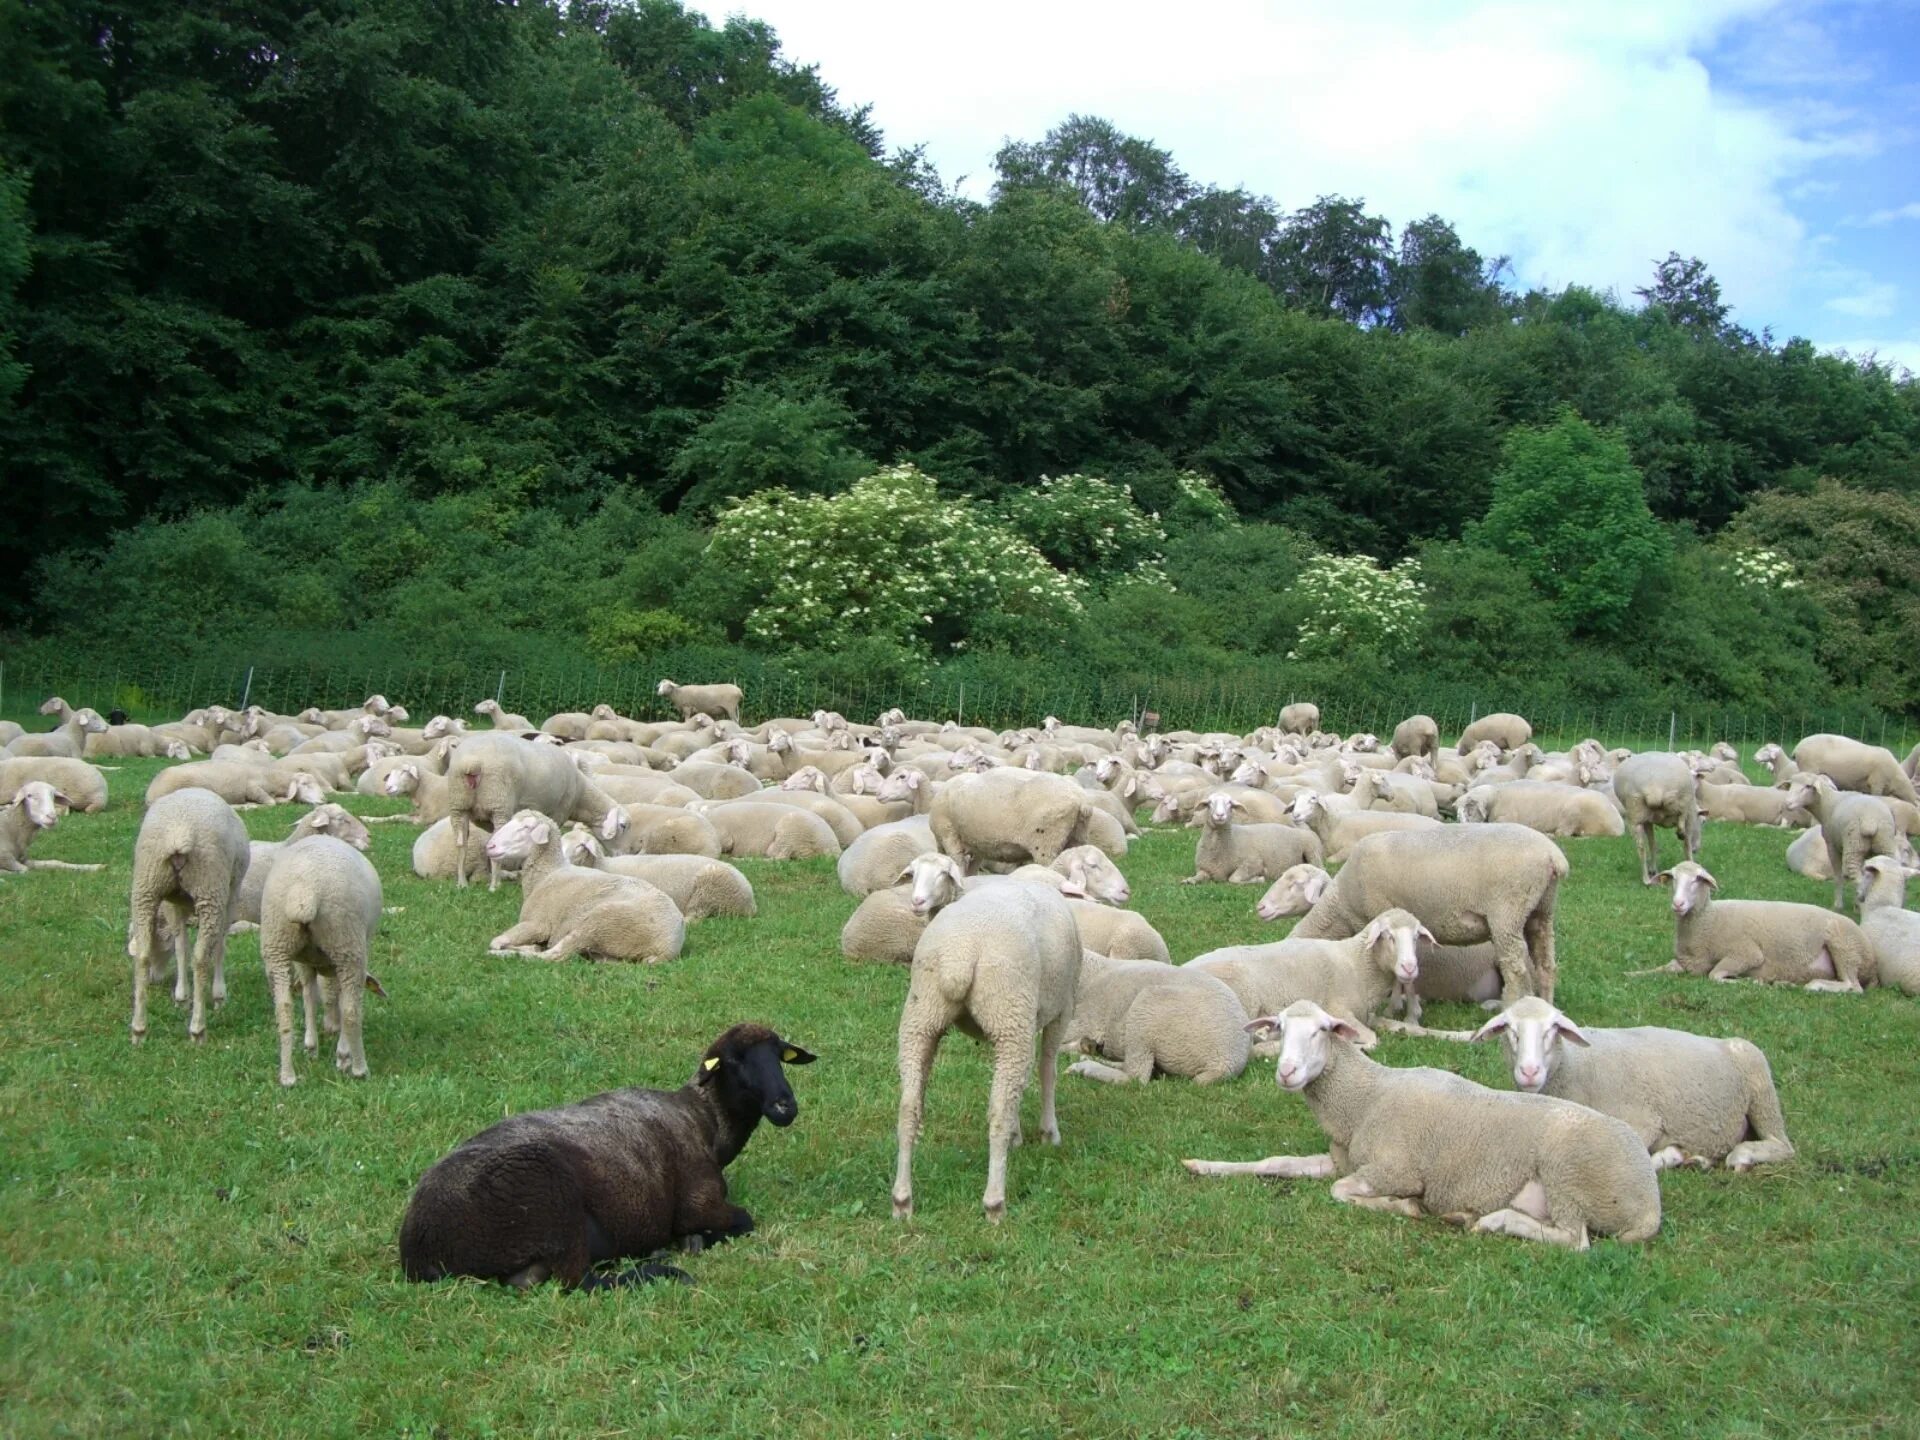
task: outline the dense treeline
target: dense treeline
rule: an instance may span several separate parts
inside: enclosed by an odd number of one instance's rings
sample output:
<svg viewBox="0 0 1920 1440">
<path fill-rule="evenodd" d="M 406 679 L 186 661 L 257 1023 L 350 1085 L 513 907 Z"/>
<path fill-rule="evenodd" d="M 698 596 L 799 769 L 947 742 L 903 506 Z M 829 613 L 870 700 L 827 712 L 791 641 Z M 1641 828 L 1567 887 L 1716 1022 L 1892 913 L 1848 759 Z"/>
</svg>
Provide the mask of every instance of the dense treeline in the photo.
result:
<svg viewBox="0 0 1920 1440">
<path fill-rule="evenodd" d="M 1085 116 L 1001 152 L 992 203 L 965 201 L 746 19 L 715 27 L 670 0 L 504 6 L 485 0 L 331 0 L 247 5 L 0 1 L 0 435 L 11 524 L 0 529 L 0 624 L 94 646 L 137 645 L 163 615 L 183 644 L 340 627 L 496 654 L 564 632 L 587 653 L 741 641 L 751 600 L 704 558 L 705 526 L 726 501 L 774 486 L 824 496 L 885 465 L 908 462 L 997 513 L 1046 473 L 1087 472 L 1130 484 L 1143 509 L 1166 515 L 1164 587 L 1101 587 L 1076 620 L 1080 663 L 1137 666 L 1146 637 L 1166 664 L 1225 665 L 1299 649 L 1302 598 L 1292 585 L 1316 548 L 1421 559 L 1427 601 L 1414 634 L 1341 657 L 1347 664 L 1528 677 L 1746 699 L 1788 684 L 1914 705 L 1915 497 L 1920 494 L 1920 393 L 1884 372 L 1733 326 L 1705 267 L 1670 256 L 1634 305 L 1584 289 L 1520 295 L 1439 216 L 1394 227 L 1340 196 L 1287 212 L 1261 197 L 1194 184 L 1164 151 Z M 1585 610 L 1529 545 L 1528 501 L 1497 498 L 1497 476 L 1550 486 L 1595 468 L 1639 488 L 1607 534 L 1630 538 L 1631 578 Z M 1787 557 L 1805 586 L 1728 580 L 1738 545 Z M 1180 519 L 1179 475 L 1211 476 L 1239 519 Z M 473 628 L 483 592 L 504 599 L 513 621 Z M 1018 633 L 980 641 L 1017 656 Z M 901 665 L 931 652 L 890 644 Z"/>
</svg>

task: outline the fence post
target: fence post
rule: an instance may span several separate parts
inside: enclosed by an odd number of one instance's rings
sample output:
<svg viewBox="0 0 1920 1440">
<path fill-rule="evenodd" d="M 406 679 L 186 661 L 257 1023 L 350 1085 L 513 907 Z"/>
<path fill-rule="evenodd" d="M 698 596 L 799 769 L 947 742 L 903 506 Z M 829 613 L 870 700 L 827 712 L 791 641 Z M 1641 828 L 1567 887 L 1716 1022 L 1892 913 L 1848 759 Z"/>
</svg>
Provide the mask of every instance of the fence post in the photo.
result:
<svg viewBox="0 0 1920 1440">
<path fill-rule="evenodd" d="M 247 707 L 254 675 L 254 667 L 250 665 L 243 690 L 243 694 L 239 709 L 244 712 Z"/>
<path fill-rule="evenodd" d="M 1677 712 L 1670 710 L 1669 749 L 1670 753 L 1674 749 L 1677 727 Z"/>
<path fill-rule="evenodd" d="M 497 705 L 502 704 L 504 693 L 504 684 L 507 672 L 503 669 L 500 673 L 499 679 L 497 684 L 495 700 Z"/>
<path fill-rule="evenodd" d="M 958 710 L 956 723 L 958 727 L 964 727 L 964 709 L 965 687 L 963 680 L 959 686 Z"/>
</svg>

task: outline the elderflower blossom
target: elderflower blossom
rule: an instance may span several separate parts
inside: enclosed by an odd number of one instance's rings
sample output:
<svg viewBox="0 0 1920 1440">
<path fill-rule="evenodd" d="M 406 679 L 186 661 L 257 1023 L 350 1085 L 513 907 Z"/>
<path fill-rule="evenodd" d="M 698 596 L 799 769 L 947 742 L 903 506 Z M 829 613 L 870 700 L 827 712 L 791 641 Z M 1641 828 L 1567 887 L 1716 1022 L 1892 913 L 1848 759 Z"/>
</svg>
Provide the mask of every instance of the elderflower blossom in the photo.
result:
<svg viewBox="0 0 1920 1440">
<path fill-rule="evenodd" d="M 1309 615 L 1301 625 L 1287 659 L 1338 658 L 1354 650 L 1369 650 L 1385 654 L 1405 649 L 1417 635 L 1426 615 L 1425 585 L 1420 582 L 1418 562 L 1411 557 L 1384 571 L 1371 556 L 1320 554 L 1308 561 L 1295 584 L 1295 591 L 1309 603 Z"/>
<path fill-rule="evenodd" d="M 1007 523 L 1059 568 L 1084 577 L 1099 588 L 1121 581 L 1170 589 L 1163 566 L 1166 533 L 1157 520 L 1139 510 L 1129 486 L 1078 473 L 1061 476 L 1042 476 L 1037 485 L 1013 490 L 1004 497 L 1000 507 Z"/>
<path fill-rule="evenodd" d="M 1752 548 L 1736 551 L 1732 558 L 1732 569 L 1736 579 L 1746 585 L 1767 589 L 1791 590 L 1800 588 L 1802 582 L 1795 577 L 1792 562 L 1771 549 Z"/>
</svg>

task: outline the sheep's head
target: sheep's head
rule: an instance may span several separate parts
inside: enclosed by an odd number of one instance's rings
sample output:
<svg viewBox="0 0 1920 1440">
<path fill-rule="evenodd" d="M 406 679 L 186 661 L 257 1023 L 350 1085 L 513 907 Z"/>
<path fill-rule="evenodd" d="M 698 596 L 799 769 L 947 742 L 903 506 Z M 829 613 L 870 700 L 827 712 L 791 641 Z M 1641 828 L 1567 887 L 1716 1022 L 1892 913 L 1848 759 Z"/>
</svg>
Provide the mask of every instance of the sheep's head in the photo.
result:
<svg viewBox="0 0 1920 1440">
<path fill-rule="evenodd" d="M 600 841 L 583 825 L 575 824 L 562 837 L 562 853 L 569 863 L 585 868 L 593 868 L 606 854 Z"/>
<path fill-rule="evenodd" d="M 428 720 L 422 730 L 422 738 L 427 741 L 432 741 L 457 732 L 462 728 L 461 723 L 444 714 L 437 714 Z"/>
<path fill-rule="evenodd" d="M 1289 808 L 1289 815 L 1294 824 L 1309 825 L 1319 816 L 1326 813 L 1326 806 L 1319 796 L 1311 791 L 1303 791 L 1297 795 Z"/>
<path fill-rule="evenodd" d="M 1717 880 L 1703 867 L 1692 861 L 1684 861 L 1669 870 L 1661 872 L 1656 878 L 1662 883 L 1671 886 L 1673 893 L 1671 905 L 1676 917 L 1684 917 L 1698 909 L 1703 909 L 1710 899 L 1710 892 L 1717 889 Z"/>
<path fill-rule="evenodd" d="M 363 822 L 335 802 L 317 806 L 293 826 L 290 839 L 306 834 L 328 834 L 364 853 L 371 848 L 371 833 Z"/>
<path fill-rule="evenodd" d="M 964 894 L 964 872 L 953 858 L 941 853 L 919 855 L 900 873 L 897 883 L 909 885 L 909 908 L 917 917 L 928 918 Z"/>
<path fill-rule="evenodd" d="M 619 844 L 631 827 L 631 819 L 624 807 L 618 804 L 611 804 L 599 827 L 599 837 L 610 845 Z"/>
<path fill-rule="evenodd" d="M 163 753 L 166 758 L 178 760 L 190 760 L 192 756 L 192 750 L 183 741 L 176 739 L 170 739 L 165 742 Z"/>
<path fill-rule="evenodd" d="M 595 705 L 590 713 L 591 718 L 597 720 L 611 720 L 619 718 L 617 713 L 611 705 L 603 702 Z"/>
<path fill-rule="evenodd" d="M 390 722 L 396 722 L 404 724 L 410 717 L 410 713 L 403 705 L 390 705 L 384 716 Z"/>
<path fill-rule="evenodd" d="M 784 1074 L 783 1066 L 811 1064 L 817 1057 L 762 1025 L 738 1024 L 729 1028 L 709 1047 L 694 1075 L 694 1085 L 712 1091 L 720 1108 L 731 1116 L 764 1118 L 782 1129 L 795 1121 L 800 1109 Z"/>
<path fill-rule="evenodd" d="M 1265 770 L 1252 760 L 1248 759 L 1242 761 L 1228 777 L 1231 783 L 1246 786 L 1250 788 L 1264 788 L 1270 778 Z"/>
<path fill-rule="evenodd" d="M 1128 882 L 1110 858 L 1096 847 L 1085 845 L 1069 848 L 1061 853 L 1052 867 L 1062 877 L 1059 889 L 1063 896 L 1114 906 L 1125 906 L 1132 896 Z"/>
<path fill-rule="evenodd" d="M 327 788 L 313 773 L 302 771 L 294 774 L 289 780 L 283 803 L 297 802 L 312 805 L 318 805 L 326 802 Z"/>
<path fill-rule="evenodd" d="M 1912 864 L 1906 857 L 1875 855 L 1864 862 L 1857 886 L 1857 896 L 1863 903 L 1876 884 L 1884 881 L 1890 885 L 1889 900 L 1894 909 L 1904 908 L 1906 881 L 1920 874 L 1920 868 Z"/>
<path fill-rule="evenodd" d="M 392 768 L 382 780 L 382 789 L 385 794 L 395 797 L 414 794 L 419 787 L 421 773 L 420 768 L 416 763 L 409 762 Z"/>
<path fill-rule="evenodd" d="M 877 798 L 883 802 L 912 802 L 917 792 L 929 782 L 923 772 L 910 768 L 897 771 L 883 779 L 877 791 Z"/>
<path fill-rule="evenodd" d="M 1785 753 L 1782 747 L 1776 743 L 1771 742 L 1760 747 L 1756 751 L 1754 757 L 1755 762 L 1764 766 L 1771 766 L 1786 759 Z"/>
<path fill-rule="evenodd" d="M 317 707 L 309 707 L 300 711 L 294 718 L 299 724 L 324 725 L 325 719 L 322 711 Z M 219 707 L 209 707 L 206 713 L 206 724 L 224 727 L 226 715 Z"/>
<path fill-rule="evenodd" d="M 44 701 L 38 708 L 39 715 L 65 715 L 69 710 L 68 703 L 62 698 L 58 696 L 53 696 Z"/>
<path fill-rule="evenodd" d="M 1243 801 L 1225 791 L 1214 791 L 1207 796 L 1205 802 L 1205 818 L 1208 825 L 1214 827 L 1224 827 L 1233 823 L 1235 809 L 1244 814 L 1246 807 Z"/>
<path fill-rule="evenodd" d="M 1821 803 L 1837 795 L 1837 788 L 1829 777 L 1823 774 L 1800 772 L 1787 785 L 1788 807 L 1795 810 L 1815 812 Z"/>
<path fill-rule="evenodd" d="M 1379 745 L 1377 736 L 1369 733 L 1349 736 L 1346 742 L 1346 748 L 1355 753 L 1372 753 L 1377 752 Z"/>
<path fill-rule="evenodd" d="M 1094 762 L 1093 769 L 1094 777 L 1103 785 L 1109 785 L 1120 771 L 1121 763 L 1117 756 L 1106 755 Z"/>
<path fill-rule="evenodd" d="M 376 693 L 367 697 L 361 708 L 371 715 L 385 715 L 392 707 L 384 695 Z"/>
<path fill-rule="evenodd" d="M 679 687 L 669 679 L 661 679 L 656 688 L 656 695 L 663 697 L 671 696 Z"/>
<path fill-rule="evenodd" d="M 1156 798 L 1156 805 L 1150 817 L 1151 824 L 1168 824 L 1178 819 L 1180 814 L 1180 806 L 1177 794 L 1159 788 L 1157 796 L 1150 793 L 1150 798 Z"/>
<path fill-rule="evenodd" d="M 74 714 L 73 718 L 81 727 L 83 733 L 103 733 L 109 728 L 105 719 L 92 709 L 84 707 Z"/>
<path fill-rule="evenodd" d="M 790 754 L 794 748 L 792 737 L 785 729 L 775 729 L 770 733 L 767 743 L 767 748 L 775 754 L 784 755 Z"/>
<path fill-rule="evenodd" d="M 801 768 L 781 782 L 780 788 L 784 791 L 798 792 L 827 793 L 827 779 L 824 773 L 816 767 L 809 765 Z"/>
<path fill-rule="evenodd" d="M 1430 945 L 1438 944 L 1433 935 L 1413 914 L 1402 909 L 1390 909 L 1376 916 L 1361 932 L 1362 943 L 1383 967 L 1389 969 L 1397 981 L 1410 983 L 1418 979 L 1418 946 L 1423 941 Z"/>
<path fill-rule="evenodd" d="M 37 829 L 52 829 L 57 823 L 62 813 L 73 808 L 70 799 L 50 783 L 42 781 L 30 781 L 16 789 L 10 803 L 17 805 L 24 811 L 30 824 Z"/>
<path fill-rule="evenodd" d="M 1506 1044 L 1516 1089 L 1537 1094 L 1547 1085 L 1563 1039 L 1586 1048 L 1591 1042 L 1573 1022 L 1550 1003 L 1537 997 L 1525 997 L 1487 1021 L 1471 1038 L 1478 1043 L 1499 1035 Z"/>
<path fill-rule="evenodd" d="M 729 762 L 736 765 L 745 766 L 751 761 L 753 752 L 752 743 L 743 738 L 728 740 L 725 747 L 725 752 Z"/>
<path fill-rule="evenodd" d="M 391 727 L 380 717 L 370 714 L 351 721 L 347 729 L 363 739 L 379 735 L 387 735 L 391 733 Z"/>
<path fill-rule="evenodd" d="M 1331 883 L 1332 876 L 1320 866 L 1305 863 L 1287 868 L 1256 904 L 1256 912 L 1260 919 L 1268 922 L 1308 913 L 1318 901 Z"/>
<path fill-rule="evenodd" d="M 489 860 L 506 862 L 516 867 L 557 840 L 558 828 L 552 820 L 538 811 L 522 810 L 492 832 L 485 842 L 484 850 Z"/>
<path fill-rule="evenodd" d="M 885 777 L 877 767 L 870 763 L 864 763 L 850 769 L 847 774 L 852 793 L 858 795 L 877 795 L 885 782 Z"/>
<path fill-rule="evenodd" d="M 1484 789 L 1471 791 L 1459 797 L 1455 805 L 1457 819 L 1464 824 L 1480 824 L 1488 822 L 1488 792 Z"/>
<path fill-rule="evenodd" d="M 1376 1037 L 1368 1027 L 1348 1019 L 1331 1015 L 1309 999 L 1295 1002 L 1278 1014 L 1249 1021 L 1246 1028 L 1258 1041 L 1279 1037 L 1280 1052 L 1276 1068 L 1276 1081 L 1281 1089 L 1297 1093 L 1323 1074 L 1330 1053 L 1330 1036 L 1336 1035 L 1364 1048 L 1375 1043 Z"/>
<path fill-rule="evenodd" d="M 563 746 L 567 742 L 560 736 L 544 731 L 534 733 L 529 737 L 530 743 L 555 746 Z"/>
<path fill-rule="evenodd" d="M 1061 728 L 1061 721 L 1055 716 L 1050 714 L 1043 718 L 1043 728 L 1047 735 L 1051 736 Z"/>
</svg>

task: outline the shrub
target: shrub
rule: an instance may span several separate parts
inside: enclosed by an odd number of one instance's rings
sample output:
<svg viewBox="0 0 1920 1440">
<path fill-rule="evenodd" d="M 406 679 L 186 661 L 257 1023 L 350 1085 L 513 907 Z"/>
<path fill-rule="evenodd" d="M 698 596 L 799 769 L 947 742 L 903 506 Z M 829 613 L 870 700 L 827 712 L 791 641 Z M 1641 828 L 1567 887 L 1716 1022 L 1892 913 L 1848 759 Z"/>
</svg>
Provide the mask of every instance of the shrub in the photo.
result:
<svg viewBox="0 0 1920 1440">
<path fill-rule="evenodd" d="M 1157 518 L 1146 515 L 1134 503 L 1130 487 L 1088 475 L 1072 474 L 1058 477 L 1043 476 L 1037 485 L 1013 490 L 1001 501 L 1000 510 L 1009 526 L 1032 543 L 1048 561 L 1063 570 L 1080 575 L 1099 589 L 1120 578 L 1167 587 L 1163 555 L 1167 537 Z"/>
<path fill-rule="evenodd" d="M 1370 556 L 1321 554 L 1312 558 L 1303 569 L 1294 589 L 1307 610 L 1287 656 L 1289 660 L 1341 658 L 1355 651 L 1389 656 L 1406 650 L 1415 642 L 1425 616 L 1425 588 L 1419 580 L 1419 562 L 1411 557 L 1384 571 Z"/>
</svg>

